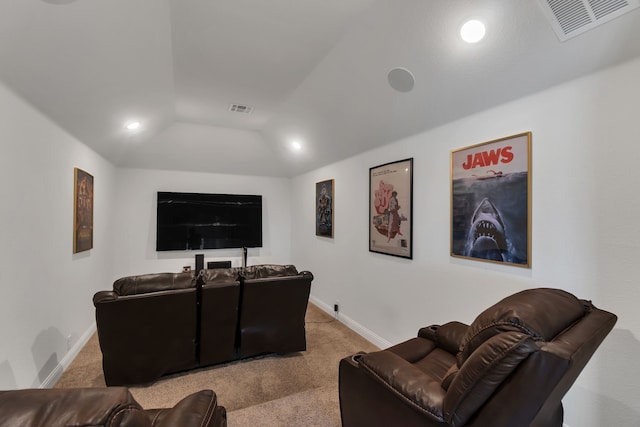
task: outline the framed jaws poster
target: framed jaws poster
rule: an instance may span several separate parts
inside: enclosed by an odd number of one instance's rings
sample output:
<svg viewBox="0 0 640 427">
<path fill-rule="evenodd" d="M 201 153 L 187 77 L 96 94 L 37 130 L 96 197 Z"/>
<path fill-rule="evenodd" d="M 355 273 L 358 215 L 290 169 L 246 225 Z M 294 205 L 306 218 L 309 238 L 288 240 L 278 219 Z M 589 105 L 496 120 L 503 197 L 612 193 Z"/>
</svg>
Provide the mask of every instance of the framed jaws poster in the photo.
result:
<svg viewBox="0 0 640 427">
<path fill-rule="evenodd" d="M 451 256 L 531 268 L 531 131 L 451 151 Z"/>
<path fill-rule="evenodd" d="M 393 162 L 370 168 L 370 187 L 369 192 L 370 196 L 369 217 L 369 251 L 378 253 L 412 259 L 412 211 L 413 201 L 412 197 L 413 183 L 413 158 Z"/>
</svg>

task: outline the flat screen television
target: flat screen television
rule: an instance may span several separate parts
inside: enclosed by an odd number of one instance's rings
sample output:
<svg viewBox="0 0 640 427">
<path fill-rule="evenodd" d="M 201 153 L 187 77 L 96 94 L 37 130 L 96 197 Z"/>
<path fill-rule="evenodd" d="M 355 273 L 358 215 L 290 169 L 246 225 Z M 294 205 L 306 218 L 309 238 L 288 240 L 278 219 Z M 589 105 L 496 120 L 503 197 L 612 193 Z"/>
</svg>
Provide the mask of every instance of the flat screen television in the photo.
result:
<svg viewBox="0 0 640 427">
<path fill-rule="evenodd" d="M 262 247 L 262 195 L 213 194 L 195 193 L 157 192 L 157 222 L 156 251 L 191 250 L 254 247 Z"/>
</svg>

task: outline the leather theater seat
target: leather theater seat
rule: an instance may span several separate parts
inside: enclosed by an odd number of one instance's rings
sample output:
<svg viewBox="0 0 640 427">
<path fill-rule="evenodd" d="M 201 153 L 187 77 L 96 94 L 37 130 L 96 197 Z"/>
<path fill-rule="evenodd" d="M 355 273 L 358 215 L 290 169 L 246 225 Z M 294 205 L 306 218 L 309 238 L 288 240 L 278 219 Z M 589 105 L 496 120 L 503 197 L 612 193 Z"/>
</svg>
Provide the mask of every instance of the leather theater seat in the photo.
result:
<svg viewBox="0 0 640 427">
<path fill-rule="evenodd" d="M 94 295 L 93 302 L 96 309 L 96 319 L 99 341 L 103 356 L 103 368 L 106 384 L 112 386 L 142 383 L 158 378 L 166 374 L 191 369 L 198 366 L 196 347 L 197 333 L 197 289 L 195 276 L 190 273 L 160 273 L 122 278 L 113 283 L 113 291 L 100 291 Z"/>
<path fill-rule="evenodd" d="M 227 427 L 226 409 L 217 404 L 216 394 L 211 390 L 202 390 L 185 397 L 172 408 L 144 410 L 135 400 L 126 387 L 108 387 L 106 388 L 31 389 L 8 391 L 0 391 L 0 427 L 64 427 L 77 426 L 112 427 Z"/>
<path fill-rule="evenodd" d="M 271 352 L 281 354 L 306 350 L 305 318 L 313 275 L 310 271 L 298 272 L 293 265 L 258 265 L 244 268 L 242 274 L 238 325 L 240 358 L 244 358 Z"/>
<path fill-rule="evenodd" d="M 503 427 L 561 427 L 563 423 L 562 399 L 596 350 L 618 320 L 614 314 L 598 309 L 589 301 L 579 299 L 565 291 L 545 288 L 525 290 L 504 299 L 481 313 L 471 325 L 455 322 L 422 328 L 417 337 L 382 351 L 357 354 L 341 360 L 339 375 L 340 404 L 343 427 L 401 426 L 406 427 L 444 426 Z"/>
</svg>

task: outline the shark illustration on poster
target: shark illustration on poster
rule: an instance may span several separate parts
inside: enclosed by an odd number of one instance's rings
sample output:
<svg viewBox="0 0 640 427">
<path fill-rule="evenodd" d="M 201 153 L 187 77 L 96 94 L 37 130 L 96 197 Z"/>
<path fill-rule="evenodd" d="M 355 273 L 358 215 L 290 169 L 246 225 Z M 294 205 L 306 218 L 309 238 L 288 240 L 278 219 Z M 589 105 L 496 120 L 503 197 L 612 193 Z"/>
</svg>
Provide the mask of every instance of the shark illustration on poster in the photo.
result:
<svg viewBox="0 0 640 427">
<path fill-rule="evenodd" d="M 528 132 L 452 151 L 451 156 L 451 256 L 508 264 L 524 267 L 531 267 L 530 244 L 531 146 L 531 133 Z"/>
</svg>

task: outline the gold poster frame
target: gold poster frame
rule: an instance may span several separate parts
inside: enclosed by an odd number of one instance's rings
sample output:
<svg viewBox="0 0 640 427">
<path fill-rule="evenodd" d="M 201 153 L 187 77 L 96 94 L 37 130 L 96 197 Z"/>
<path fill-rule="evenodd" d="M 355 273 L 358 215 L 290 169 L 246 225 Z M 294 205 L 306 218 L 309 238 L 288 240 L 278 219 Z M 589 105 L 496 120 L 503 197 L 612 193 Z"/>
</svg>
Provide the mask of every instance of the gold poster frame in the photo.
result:
<svg viewBox="0 0 640 427">
<path fill-rule="evenodd" d="M 450 151 L 451 202 L 450 219 L 451 230 L 450 255 L 454 257 L 531 268 L 531 204 L 532 192 L 531 147 L 532 133 L 529 131 Z"/>
<path fill-rule="evenodd" d="M 73 251 L 74 254 L 92 249 L 93 247 L 93 217 L 94 195 L 94 179 L 92 175 L 83 170 L 78 168 L 74 168 L 74 206 Z"/>
</svg>

